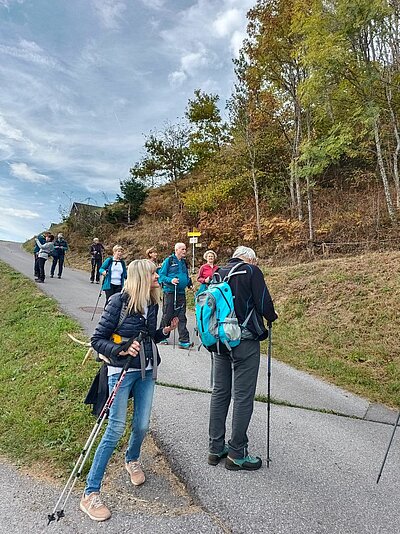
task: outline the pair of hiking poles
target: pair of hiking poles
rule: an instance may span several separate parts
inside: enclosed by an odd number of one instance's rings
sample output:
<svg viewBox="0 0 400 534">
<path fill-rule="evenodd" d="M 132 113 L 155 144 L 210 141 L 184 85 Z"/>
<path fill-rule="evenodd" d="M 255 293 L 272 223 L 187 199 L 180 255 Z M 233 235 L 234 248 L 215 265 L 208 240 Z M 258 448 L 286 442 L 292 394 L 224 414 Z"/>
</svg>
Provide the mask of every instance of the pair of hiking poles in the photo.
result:
<svg viewBox="0 0 400 534">
<path fill-rule="evenodd" d="M 69 477 L 51 513 L 48 514 L 48 525 L 55 520 L 58 521 L 65 516 L 64 511 L 68 500 L 77 481 L 80 477 L 84 466 L 90 454 L 92 448 L 104 422 L 108 415 L 117 393 L 127 373 L 131 363 L 129 355 L 125 364 L 121 371 L 117 381 L 102 409 L 90 434 L 84 446 L 78 459 L 75 464 Z M 113 351 L 112 356 L 116 356 L 122 351 L 126 351 L 134 341 L 141 343 L 144 338 L 144 333 L 140 332 L 138 336 L 130 338 L 129 340 L 121 344 L 117 345 Z"/>
<path fill-rule="evenodd" d="M 270 454 L 270 433 L 271 411 L 271 374 L 272 352 L 272 322 L 268 326 L 268 339 L 267 362 L 267 403 L 266 426 L 266 457 L 267 469 L 271 461 Z M 213 364 L 213 356 L 211 353 L 211 367 L 210 384 L 211 388 L 213 387 L 214 377 Z"/>
</svg>

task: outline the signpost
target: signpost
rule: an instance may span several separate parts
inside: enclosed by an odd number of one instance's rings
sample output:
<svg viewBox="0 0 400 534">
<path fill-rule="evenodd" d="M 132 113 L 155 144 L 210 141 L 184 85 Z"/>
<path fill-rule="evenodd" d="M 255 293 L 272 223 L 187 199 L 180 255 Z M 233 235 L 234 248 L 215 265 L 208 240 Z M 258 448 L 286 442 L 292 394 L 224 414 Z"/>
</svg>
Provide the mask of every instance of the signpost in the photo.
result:
<svg viewBox="0 0 400 534">
<path fill-rule="evenodd" d="M 187 232 L 187 236 L 189 237 L 189 243 L 192 244 L 192 275 L 195 271 L 195 247 L 201 247 L 201 244 L 198 243 L 198 239 L 201 235 L 201 232 L 199 231 L 194 227 L 192 231 Z"/>
</svg>

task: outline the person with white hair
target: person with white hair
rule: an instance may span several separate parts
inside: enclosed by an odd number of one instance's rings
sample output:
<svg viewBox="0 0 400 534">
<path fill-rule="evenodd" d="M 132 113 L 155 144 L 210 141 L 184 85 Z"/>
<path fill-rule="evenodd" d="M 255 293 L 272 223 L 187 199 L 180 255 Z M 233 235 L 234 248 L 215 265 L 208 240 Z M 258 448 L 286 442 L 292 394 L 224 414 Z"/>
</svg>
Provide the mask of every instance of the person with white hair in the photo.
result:
<svg viewBox="0 0 400 534">
<path fill-rule="evenodd" d="M 242 331 L 240 344 L 230 352 L 226 349 L 213 354 L 214 368 L 214 381 L 210 406 L 209 431 L 209 447 L 208 464 L 217 465 L 222 458 L 226 458 L 225 467 L 230 470 L 244 470 L 251 471 L 259 469 L 262 464 L 261 458 L 249 455 L 247 431 L 251 420 L 260 361 L 260 341 L 268 338 L 268 332 L 264 325 L 263 317 L 270 324 L 278 318 L 262 272 L 257 266 L 257 258 L 253 249 L 243 246 L 238 246 L 229 262 L 217 271 L 222 279 L 236 266 L 237 275 L 230 277 L 228 282 L 234 297 L 234 309 Z M 226 420 L 232 396 L 233 400 L 232 426 L 230 440 L 225 442 Z M 233 382 L 233 395 L 231 394 Z"/>
<path fill-rule="evenodd" d="M 100 281 L 100 273 L 99 271 L 103 261 L 103 254 L 105 253 L 105 249 L 103 245 L 97 237 L 95 237 L 90 248 L 91 262 L 91 269 L 90 282 L 94 284 L 95 276 L 97 285 Z"/>
<path fill-rule="evenodd" d="M 56 267 L 58 262 L 58 278 L 61 279 L 64 264 L 65 254 L 68 249 L 68 245 L 62 233 L 58 233 L 57 238 L 54 242 L 54 249 L 52 254 L 53 260 L 50 272 L 50 277 L 53 278 L 54 276 Z"/>
<path fill-rule="evenodd" d="M 159 281 L 163 289 L 163 314 L 161 322 L 162 327 L 170 324 L 172 318 L 178 317 L 179 321 L 178 326 L 178 347 L 184 349 L 190 348 L 191 344 L 189 334 L 187 327 L 186 306 L 186 288 L 193 288 L 192 280 L 189 275 L 188 266 L 186 260 L 186 245 L 183 243 L 175 243 L 174 253 L 166 258 L 158 272 L 159 274 Z M 165 344 L 169 344 L 166 340 Z"/>
</svg>

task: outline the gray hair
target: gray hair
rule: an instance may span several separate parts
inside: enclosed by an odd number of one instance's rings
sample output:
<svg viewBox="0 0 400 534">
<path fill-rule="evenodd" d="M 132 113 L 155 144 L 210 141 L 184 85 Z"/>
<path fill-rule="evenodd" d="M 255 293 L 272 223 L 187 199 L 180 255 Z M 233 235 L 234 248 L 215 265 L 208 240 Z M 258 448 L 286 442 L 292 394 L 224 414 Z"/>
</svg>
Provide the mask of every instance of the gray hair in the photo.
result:
<svg viewBox="0 0 400 534">
<path fill-rule="evenodd" d="M 232 258 L 245 258 L 251 261 L 255 260 L 256 258 L 256 254 L 254 250 L 249 247 L 244 246 L 241 246 L 237 247 L 233 254 Z"/>
<path fill-rule="evenodd" d="M 175 252 L 178 248 L 185 247 L 186 247 L 186 244 L 182 242 L 178 242 L 179 243 L 176 243 L 174 248 Z"/>
</svg>

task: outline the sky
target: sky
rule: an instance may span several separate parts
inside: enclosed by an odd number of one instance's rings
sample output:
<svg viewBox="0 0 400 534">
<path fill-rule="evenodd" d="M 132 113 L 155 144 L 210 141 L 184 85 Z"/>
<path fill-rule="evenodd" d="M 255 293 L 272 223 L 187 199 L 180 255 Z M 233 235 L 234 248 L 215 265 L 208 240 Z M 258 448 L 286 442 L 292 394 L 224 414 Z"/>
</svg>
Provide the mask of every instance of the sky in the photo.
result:
<svg viewBox="0 0 400 534">
<path fill-rule="evenodd" d="M 234 78 L 232 58 L 236 58 L 246 31 L 246 14 L 256 0 L 0 0 L 0 240 L 22 241 L 60 221 L 75 201 L 99 205 L 114 201 L 119 191 L 119 182 L 129 177 L 129 169 L 142 157 L 146 133 L 163 129 L 167 122 L 178 123 L 196 89 L 219 94 L 222 113 L 233 88 Z"/>
</svg>

